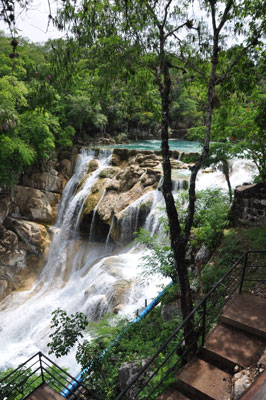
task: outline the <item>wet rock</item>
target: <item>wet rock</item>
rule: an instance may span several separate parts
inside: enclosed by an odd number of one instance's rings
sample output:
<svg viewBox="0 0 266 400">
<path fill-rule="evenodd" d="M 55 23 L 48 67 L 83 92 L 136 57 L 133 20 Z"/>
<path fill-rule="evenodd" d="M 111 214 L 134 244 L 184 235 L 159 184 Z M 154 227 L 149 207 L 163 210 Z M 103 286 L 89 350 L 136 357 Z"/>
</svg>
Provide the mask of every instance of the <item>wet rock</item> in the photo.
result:
<svg viewBox="0 0 266 400">
<path fill-rule="evenodd" d="M 94 159 L 90 161 L 88 165 L 88 169 L 87 172 L 90 173 L 98 169 L 99 167 L 99 161 Z"/>
<path fill-rule="evenodd" d="M 117 192 L 113 190 L 109 190 L 104 197 L 99 205 L 97 209 L 97 212 L 100 218 L 101 219 L 106 222 L 110 221 L 110 225 L 111 223 L 115 208 L 119 198 L 119 196 Z"/>
<path fill-rule="evenodd" d="M 131 282 L 127 280 L 123 279 L 120 279 L 119 281 L 112 285 L 112 286 L 108 291 L 106 295 L 107 301 L 110 308 L 111 306 L 111 308 L 114 313 L 114 309 L 120 304 L 121 305 L 128 296 L 129 290 L 130 290 Z"/>
<path fill-rule="evenodd" d="M 143 175 L 144 171 L 143 169 L 136 165 L 132 165 L 128 167 L 127 167 L 124 173 L 117 177 L 118 178 L 120 179 L 120 191 L 123 192 L 129 191 L 139 180 L 140 176 Z"/>
</svg>

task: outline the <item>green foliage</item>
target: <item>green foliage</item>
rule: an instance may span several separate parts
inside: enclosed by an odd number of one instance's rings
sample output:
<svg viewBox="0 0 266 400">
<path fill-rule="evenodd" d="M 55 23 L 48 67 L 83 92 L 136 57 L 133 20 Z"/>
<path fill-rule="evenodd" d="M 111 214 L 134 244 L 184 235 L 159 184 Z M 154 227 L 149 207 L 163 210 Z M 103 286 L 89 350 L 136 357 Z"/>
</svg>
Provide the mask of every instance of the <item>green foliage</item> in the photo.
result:
<svg viewBox="0 0 266 400">
<path fill-rule="evenodd" d="M 22 139 L 26 143 L 34 148 L 37 154 L 38 158 L 48 158 L 51 151 L 55 148 L 54 140 L 54 136 L 50 130 L 49 121 L 49 116 L 47 113 L 43 114 L 38 109 L 33 111 L 28 111 L 22 114 L 20 118 L 20 122 L 16 128 L 16 132 Z"/>
<path fill-rule="evenodd" d="M 4 371 L 0 371 L 0 381 L 4 380 L 0 386 L 1 399 L 16 400 L 20 400 L 24 399 L 36 388 L 44 382 L 40 373 L 34 372 L 32 368 L 28 368 L 24 367 L 20 367 L 18 371 L 14 371 L 11 367 Z M 44 380 L 51 387 L 58 391 L 58 379 L 63 387 L 67 382 L 67 376 L 65 372 L 55 366 L 48 366 L 46 371 L 43 371 Z M 12 374 L 9 378 L 3 379 L 6 377 L 12 373 Z M 12 394 L 8 394 L 11 390 L 12 390 Z"/>
<path fill-rule="evenodd" d="M 144 267 L 144 274 L 149 277 L 155 273 L 160 273 L 166 277 L 171 277 L 172 280 L 176 282 L 177 280 L 177 273 L 175 267 L 173 252 L 169 243 L 168 237 L 162 238 L 161 234 L 160 236 L 155 235 L 151 236 L 151 234 L 143 229 L 140 229 L 137 238 L 136 237 L 137 242 L 144 244 L 149 251 L 150 252 L 142 257 L 142 263 Z"/>
<path fill-rule="evenodd" d="M 233 264 L 243 253 L 242 240 L 236 231 L 232 230 L 225 231 L 225 235 L 212 264 L 207 264 L 202 271 L 202 280 L 204 293 L 207 293 L 213 286 L 228 270 Z"/>
<path fill-rule="evenodd" d="M 137 323 L 133 324 L 129 324 L 127 320 L 123 318 L 109 314 L 102 319 L 96 322 L 90 322 L 87 327 L 91 335 L 91 339 L 78 343 L 76 358 L 82 369 L 88 368 L 88 373 L 84 373 L 84 382 L 90 389 L 95 391 L 99 396 L 105 399 L 113 399 L 119 394 L 118 379 L 118 371 L 122 363 L 127 362 L 142 360 L 151 356 L 172 331 L 181 320 L 181 317 L 176 317 L 167 322 L 163 322 L 161 316 L 161 305 L 151 311 L 146 317 Z M 61 342 L 60 354 L 66 354 L 70 349 L 70 341 L 64 339 L 70 337 L 69 333 L 61 335 L 65 330 L 66 321 L 71 321 L 73 333 L 72 338 L 82 337 L 82 333 L 85 324 L 78 327 L 80 319 L 86 322 L 86 317 L 80 313 L 75 315 L 67 316 L 66 312 L 60 310 L 54 311 L 53 326 L 56 318 L 56 331 L 53 335 L 53 341 Z M 56 353 L 57 349 L 50 346 L 52 352 Z M 168 301 L 171 296 L 174 294 L 169 294 Z M 73 347 L 75 340 L 71 341 Z M 160 361 L 164 361 L 162 355 Z M 177 362 L 178 356 L 175 359 Z"/>
<path fill-rule="evenodd" d="M 69 350 L 74 346 L 78 339 L 83 337 L 82 330 L 84 330 L 88 323 L 87 317 L 82 313 L 78 311 L 75 315 L 71 314 L 69 317 L 65 311 L 59 308 L 53 312 L 52 324 L 51 329 L 55 328 L 54 332 L 48 336 L 53 340 L 47 344 L 50 349 L 49 354 L 54 353 L 58 357 L 68 354 Z"/>
<path fill-rule="evenodd" d="M 16 136 L 10 136 L 6 134 L 0 134 L 0 184 L 8 186 L 15 184 L 23 170 L 26 165 L 30 165 L 35 160 L 36 154 L 34 150 L 22 140 Z"/>
<path fill-rule="evenodd" d="M 230 203 L 227 195 L 221 189 L 208 189 L 206 190 L 197 192 L 197 197 L 194 221 L 192 230 L 194 238 L 193 239 L 192 244 L 198 247 L 202 244 L 205 244 L 210 249 L 214 249 L 219 243 L 223 236 L 223 231 L 229 224 L 228 216 Z"/>
<path fill-rule="evenodd" d="M 42 383 L 41 377 L 36 374 L 30 375 L 34 372 L 30 369 L 26 369 L 25 367 L 20 369 L 16 372 L 10 377 L 5 380 L 3 385 L 0 384 L 0 389 L 1 395 L 1 399 L 15 400 L 19 400 L 23 399 L 37 387 Z M 9 368 L 4 371 L 0 371 L 0 381 L 6 376 L 12 372 L 13 372 L 13 368 Z M 5 397 L 8 393 L 14 386 L 20 384 L 19 387 L 6 397 Z"/>
<path fill-rule="evenodd" d="M 266 230 L 263 228 L 257 227 L 253 227 L 255 228 L 250 228 L 244 231 L 243 232 L 243 236 L 245 240 L 248 244 L 248 249 L 251 250 L 265 250 L 266 236 Z"/>
</svg>

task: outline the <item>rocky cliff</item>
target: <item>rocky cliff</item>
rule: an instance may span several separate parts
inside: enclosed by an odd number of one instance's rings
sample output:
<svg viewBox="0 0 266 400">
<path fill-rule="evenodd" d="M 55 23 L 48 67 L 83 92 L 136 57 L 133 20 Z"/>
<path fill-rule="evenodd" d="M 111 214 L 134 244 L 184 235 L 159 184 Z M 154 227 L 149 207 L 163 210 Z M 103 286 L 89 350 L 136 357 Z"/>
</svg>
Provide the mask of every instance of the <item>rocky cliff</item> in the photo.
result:
<svg viewBox="0 0 266 400">
<path fill-rule="evenodd" d="M 0 300 L 12 291 L 25 285 L 30 276 L 34 279 L 35 275 L 42 266 L 44 264 L 50 242 L 49 226 L 53 224 L 56 218 L 58 204 L 64 187 L 71 174 L 72 168 L 73 152 L 61 152 L 47 161 L 26 170 L 21 180 L 20 184 L 13 187 L 10 193 L 0 191 Z"/>
<path fill-rule="evenodd" d="M 55 222 L 57 214 L 57 208 L 64 188 L 71 174 L 77 150 L 73 148 L 73 152 L 62 152 L 41 165 L 28 169 L 22 177 L 20 184 L 12 188 L 11 194 L 0 193 L 0 300 L 12 291 L 24 287 L 32 282 L 45 262 L 50 242 L 50 227 Z M 157 188 L 162 175 L 161 160 L 160 152 L 119 149 L 114 149 L 110 164 L 101 171 L 96 182 L 87 197 L 82 212 L 80 223 L 80 232 L 91 240 L 102 241 L 111 240 L 116 243 L 124 245 L 133 239 L 133 235 L 144 223 L 153 203 L 153 190 Z M 99 163 L 96 156 L 90 162 L 87 169 L 87 174 L 80 183 L 76 190 L 80 191 L 86 178 L 98 169 Z M 190 168 L 180 161 L 181 156 L 177 151 L 173 151 L 171 161 L 173 168 L 179 169 Z"/>
</svg>

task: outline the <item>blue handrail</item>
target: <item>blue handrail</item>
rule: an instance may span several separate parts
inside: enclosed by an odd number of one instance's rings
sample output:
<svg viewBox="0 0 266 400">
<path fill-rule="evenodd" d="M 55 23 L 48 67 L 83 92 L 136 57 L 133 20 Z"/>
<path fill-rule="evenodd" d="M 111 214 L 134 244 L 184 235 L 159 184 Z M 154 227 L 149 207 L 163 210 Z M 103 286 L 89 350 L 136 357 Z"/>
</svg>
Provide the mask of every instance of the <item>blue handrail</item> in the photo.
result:
<svg viewBox="0 0 266 400">
<path fill-rule="evenodd" d="M 134 324 L 140 321 L 159 303 L 161 298 L 166 292 L 169 287 L 173 285 L 173 281 L 171 281 L 145 308 L 141 311 L 139 315 L 132 320 L 124 329 L 121 333 L 119 333 L 115 339 L 111 342 L 109 346 L 105 349 L 103 351 L 99 357 L 100 361 L 112 347 L 119 342 L 120 339 L 127 330 Z M 92 361 L 89 366 L 82 370 L 75 378 L 75 380 L 70 383 L 60 394 L 62 396 L 66 398 L 71 395 L 74 391 L 84 379 L 84 374 L 89 372 L 92 368 L 94 363 Z"/>
</svg>

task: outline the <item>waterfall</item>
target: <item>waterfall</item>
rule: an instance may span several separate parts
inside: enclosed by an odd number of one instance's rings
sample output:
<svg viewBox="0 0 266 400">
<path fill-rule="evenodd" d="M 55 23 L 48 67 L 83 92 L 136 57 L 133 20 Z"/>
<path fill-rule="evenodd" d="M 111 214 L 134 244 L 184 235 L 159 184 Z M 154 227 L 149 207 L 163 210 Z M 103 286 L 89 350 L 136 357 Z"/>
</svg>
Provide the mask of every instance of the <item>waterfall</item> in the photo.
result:
<svg viewBox="0 0 266 400">
<path fill-rule="evenodd" d="M 151 300 L 160 289 L 156 286 L 163 281 L 158 277 L 153 277 L 153 281 L 146 282 L 141 273 L 141 259 L 143 255 L 143 248 L 138 248 L 134 245 L 130 247 L 120 248 L 119 252 L 110 255 L 112 246 L 107 243 L 97 243 L 82 237 L 79 233 L 79 225 L 84 203 L 103 168 L 108 165 L 110 158 L 110 153 L 98 156 L 98 168 L 87 176 L 88 165 L 95 157 L 95 153 L 88 151 L 83 151 L 77 158 L 76 165 L 72 176 L 64 190 L 58 212 L 58 218 L 55 226 L 51 228 L 53 235 L 47 262 L 35 283 L 30 290 L 14 292 L 5 298 L 0 305 L 0 341 L 1 345 L 0 368 L 15 367 L 36 352 L 41 351 L 48 353 L 47 345 L 52 311 L 58 308 L 63 308 L 69 313 L 80 311 L 84 312 L 90 320 L 94 320 L 117 308 L 123 313 L 129 313 L 134 314 L 135 310 L 143 307 L 146 299 Z M 138 210 L 147 198 L 146 194 L 143 199 L 128 207 L 131 228 L 136 230 L 141 213 Z M 60 359 L 60 365 L 68 366 L 73 374 L 78 371 L 73 352 L 68 356 Z M 90 236 L 93 238 L 93 225 Z"/>
<path fill-rule="evenodd" d="M 51 228 L 53 235 L 47 262 L 35 283 L 30 290 L 14 292 L 5 298 L 0 305 L 0 354 L 0 368 L 14 367 L 38 351 L 46 352 L 52 311 L 60 307 L 71 313 L 79 311 L 85 312 L 90 320 L 94 320 L 115 309 L 123 313 L 132 315 L 136 310 L 144 307 L 145 298 L 149 301 L 157 295 L 159 284 L 168 283 L 168 280 L 155 276 L 148 280 L 143 277 L 141 263 L 142 255 L 148 251 L 141 246 L 122 247 L 113 251 L 109 241 L 114 222 L 114 215 L 105 244 L 95 242 L 93 232 L 96 221 L 91 222 L 90 241 L 79 234 L 79 226 L 84 204 L 100 173 L 109 164 L 111 153 L 101 153 L 97 155 L 99 167 L 87 175 L 88 165 L 96 156 L 95 152 L 84 150 L 78 155 L 73 175 L 64 189 L 55 226 Z M 152 235 L 159 233 L 161 228 L 160 217 L 164 215 L 164 201 L 159 182 L 158 189 L 145 194 L 122 211 L 118 223 L 121 237 L 127 238 L 145 222 L 144 228 L 150 231 Z M 243 160 L 233 160 L 231 176 L 232 185 L 239 184 L 250 179 L 255 170 L 252 164 Z M 220 171 L 207 174 L 199 173 L 198 188 L 204 188 L 213 183 L 226 187 L 226 183 Z M 75 374 L 78 370 L 73 353 L 68 356 L 60 359 L 60 365 L 69 367 L 71 373 Z M 180 171 L 177 179 L 186 180 L 187 171 Z M 174 191 L 179 189 L 178 183 Z"/>
</svg>

